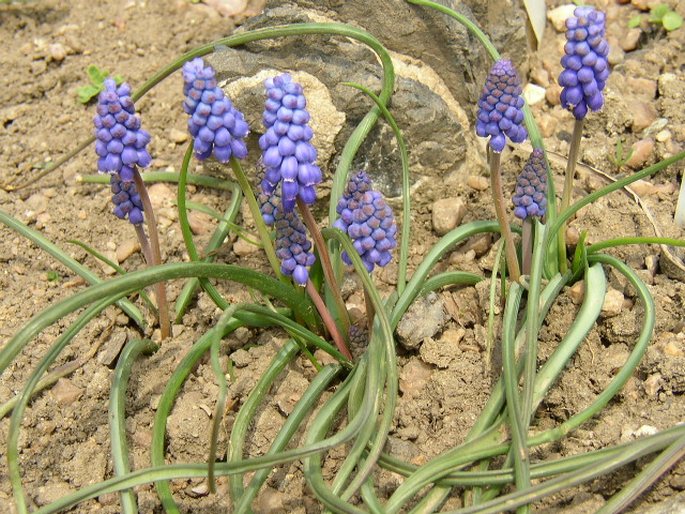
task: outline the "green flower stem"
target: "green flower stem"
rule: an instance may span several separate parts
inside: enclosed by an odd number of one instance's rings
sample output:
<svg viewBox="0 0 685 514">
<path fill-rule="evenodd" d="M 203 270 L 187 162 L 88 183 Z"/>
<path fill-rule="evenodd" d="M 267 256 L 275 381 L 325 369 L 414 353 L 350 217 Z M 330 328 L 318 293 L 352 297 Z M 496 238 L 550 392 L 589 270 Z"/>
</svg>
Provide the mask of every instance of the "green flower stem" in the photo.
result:
<svg viewBox="0 0 685 514">
<path fill-rule="evenodd" d="M 685 157 L 685 150 L 633 174 L 616 181 L 588 195 L 570 206 L 562 212 L 559 213 L 559 216 L 550 227 L 546 241 L 546 246 L 551 245 L 551 240 L 560 230 L 562 225 L 581 209 L 598 199 L 610 193 L 620 189 L 638 180 L 643 179 L 656 173 L 677 162 Z"/>
<path fill-rule="evenodd" d="M 401 131 L 394 118 L 385 104 L 373 91 L 363 85 L 351 82 L 344 82 L 342 85 L 350 86 L 363 92 L 372 99 L 392 129 L 400 151 L 400 157 L 402 168 L 402 198 L 403 202 L 399 265 L 398 270 L 397 290 L 398 294 L 402 294 L 406 285 L 409 240 L 411 224 L 410 172 L 407 146 Z"/>
<path fill-rule="evenodd" d="M 126 437 L 125 414 L 126 391 L 133 364 L 140 353 L 151 353 L 157 350 L 158 346 L 146 339 L 135 339 L 127 343 L 123 350 L 115 368 L 110 395 L 109 408 L 109 419 L 113 466 L 115 476 L 123 476 L 131 472 L 130 467 Z M 138 509 L 135 494 L 131 489 L 120 492 L 121 509 L 123 514 L 138 514 Z"/>
<path fill-rule="evenodd" d="M 331 383 L 334 378 L 338 375 L 342 368 L 336 365 L 327 365 L 316 375 L 285 421 L 283 426 L 275 438 L 266 455 L 273 455 L 283 450 L 290 442 L 306 418 L 312 412 L 312 406 L 315 405 L 321 395 Z M 239 504 L 234 504 L 234 514 L 246 514 L 249 510 L 251 503 L 268 477 L 272 470 L 267 468 L 263 468 L 256 471 L 240 498 Z"/>
<path fill-rule="evenodd" d="M 214 253 L 224 242 L 229 234 L 235 219 L 240 210 L 240 206 L 243 198 L 241 190 L 238 184 L 234 183 L 231 195 L 231 201 L 222 218 L 211 237 L 204 250 L 204 256 L 203 262 L 212 262 L 214 259 Z M 200 280 L 196 278 L 191 278 L 186 283 L 175 304 L 176 322 L 180 323 L 185 312 L 200 284 Z"/>
<path fill-rule="evenodd" d="M 320 315 L 325 326 L 328 330 L 338 349 L 348 360 L 352 361 L 353 359 L 352 355 L 345 341 L 326 306 L 323 300 L 310 279 L 308 279 L 305 287 L 308 294 L 312 300 Z"/>
<path fill-rule="evenodd" d="M 333 269 L 329 253 L 318 226 L 311 212 L 306 204 L 298 197 L 296 201 L 298 209 L 307 228 L 313 240 L 321 260 L 322 268 L 326 280 L 326 284 L 334 299 L 342 329 L 346 338 L 349 333 L 350 323 L 349 314 L 341 294 L 341 290 L 336 279 Z"/>
<path fill-rule="evenodd" d="M 187 183 L 193 185 L 221 190 L 233 191 L 235 187 L 234 182 L 227 180 L 205 175 L 187 174 Z M 156 183 L 161 182 L 178 183 L 180 179 L 180 173 L 170 172 L 160 172 L 146 171 L 142 178 L 145 183 Z M 109 184 L 109 179 L 106 175 L 100 174 L 91 174 L 80 176 L 79 181 L 83 183 L 104 184 Z"/>
<path fill-rule="evenodd" d="M 99 284 L 103 282 L 90 270 L 68 255 L 60 248 L 45 238 L 41 233 L 30 228 L 17 220 L 1 209 L 0 210 L 0 222 L 24 237 L 31 241 L 73 272 L 80 276 L 90 284 Z M 144 331 L 146 325 L 143 316 L 136 306 L 127 300 L 122 299 L 117 302 L 118 307 L 125 313 Z M 6 363 L 2 363 L 2 359 L 0 356 L 0 376 L 6 367 Z"/>
<path fill-rule="evenodd" d="M 517 283 L 513 283 L 510 288 L 507 298 L 503 322 L 502 335 L 503 373 L 507 412 L 508 413 L 512 444 L 511 449 L 513 457 L 515 481 L 517 490 L 525 490 L 531 487 L 527 441 L 527 422 L 524 418 L 525 414 L 523 408 L 524 400 L 519 392 L 514 339 L 516 324 L 523 288 Z"/>
<path fill-rule="evenodd" d="M 564 187 L 560 207 L 560 212 L 564 212 L 569 206 L 571 202 L 573 194 L 573 188 L 576 165 L 578 159 L 582 135 L 584 119 L 575 119 L 565 176 Z M 565 272 L 567 268 L 566 253 L 566 239 L 565 235 L 566 227 L 566 221 L 560 227 L 558 233 L 558 242 L 559 266 L 561 271 Z"/>
<path fill-rule="evenodd" d="M 146 187 L 136 166 L 133 167 L 134 181 L 143 206 L 144 216 L 148 229 L 150 241 L 150 253 L 152 260 L 148 262 L 148 266 L 156 266 L 161 264 L 161 252 L 158 233 L 158 228 L 151 201 Z M 167 339 L 170 335 L 171 325 L 169 317 L 169 308 L 167 302 L 165 282 L 157 282 L 155 286 L 156 297 L 158 313 L 158 318 L 162 340 Z M 143 241 L 140 246 L 143 247 Z"/>
<path fill-rule="evenodd" d="M 504 240 L 505 248 L 505 253 L 509 275 L 514 282 L 518 281 L 520 277 L 520 270 L 516 252 L 513 236 L 506 211 L 500 168 L 500 160 L 501 154 L 497 152 L 490 152 L 490 174 L 493 199 L 497 218 L 500 224 L 502 236 Z"/>
<path fill-rule="evenodd" d="M 193 240 L 192 232 L 190 227 L 186 205 L 186 192 L 188 167 L 193 153 L 193 141 L 188 146 L 184 156 L 180 172 L 177 193 L 177 202 L 179 223 L 186 248 L 191 261 L 199 261 L 200 259 Z M 212 299 L 218 307 L 224 310 L 228 309 L 228 303 L 221 295 L 215 287 L 210 283 L 207 278 L 198 279 L 200 285 Z"/>
<path fill-rule="evenodd" d="M 15 509 L 18 514 L 24 514 L 28 512 L 24 490 L 21 480 L 21 475 L 19 459 L 19 438 L 23 414 L 40 379 L 52 362 L 56 360 L 59 355 L 81 329 L 92 319 L 113 302 L 108 299 L 94 304 L 81 314 L 78 318 L 58 339 L 51 347 L 31 374 L 22 391 L 13 410 L 9 425 L 7 440 L 6 453 L 8 472 L 15 502 Z"/>
<path fill-rule="evenodd" d="M 283 276 L 280 270 L 280 262 L 275 253 L 269 230 L 265 224 L 258 204 L 251 186 L 239 162 L 235 157 L 231 157 L 229 162 L 239 184 L 242 190 L 253 218 L 253 220 L 259 234 L 265 252 L 271 266 L 277 278 L 283 282 L 287 282 L 287 278 Z"/>
<path fill-rule="evenodd" d="M 655 244 L 672 246 L 677 247 L 685 247 L 685 240 L 681 239 L 668 238 L 664 237 L 637 236 L 633 237 L 625 237 L 606 240 L 591 245 L 587 247 L 587 254 L 593 254 L 605 249 L 610 248 L 627 245 L 636 245 Z"/>
</svg>

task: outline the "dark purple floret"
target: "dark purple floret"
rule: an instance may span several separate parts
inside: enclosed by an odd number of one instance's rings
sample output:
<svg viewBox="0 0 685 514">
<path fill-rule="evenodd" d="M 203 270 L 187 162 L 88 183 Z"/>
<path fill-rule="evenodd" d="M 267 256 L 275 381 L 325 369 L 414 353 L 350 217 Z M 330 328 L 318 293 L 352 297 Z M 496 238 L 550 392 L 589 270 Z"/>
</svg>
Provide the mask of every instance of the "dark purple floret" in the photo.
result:
<svg viewBox="0 0 685 514">
<path fill-rule="evenodd" d="M 98 97 L 97 113 L 94 118 L 96 145 L 96 152 L 98 156 L 98 170 L 110 174 L 118 173 L 122 181 L 129 182 L 133 180 L 135 166 L 143 168 L 149 166 L 151 159 L 146 147 L 150 140 L 150 134 L 141 128 L 140 118 L 135 114 L 135 108 L 130 95 L 131 89 L 128 84 L 124 83 L 117 87 L 113 79 L 108 78 L 104 82 L 104 89 Z"/>
<path fill-rule="evenodd" d="M 274 211 L 274 219 L 276 231 L 276 255 L 281 262 L 281 272 L 287 276 L 292 276 L 296 284 L 304 287 L 308 280 L 308 268 L 314 264 L 315 257 L 311 250 L 312 244 L 307 238 L 305 226 L 295 211 L 284 212 L 280 207 Z"/>
<path fill-rule="evenodd" d="M 391 251 L 396 245 L 396 224 L 392 210 L 385 201 L 381 193 L 372 189 L 370 180 L 366 173 L 360 171 L 352 176 L 349 181 L 342 197 L 339 201 L 336 210 L 340 216 L 333 225 L 347 234 L 352 240 L 354 246 L 369 272 L 373 270 L 375 265 L 383 267 L 389 263 L 392 257 Z M 348 254 L 343 251 L 342 258 L 345 263 L 352 264 Z"/>
<path fill-rule="evenodd" d="M 118 174 L 115 173 L 110 176 L 110 180 L 112 195 L 112 201 L 114 205 L 113 213 L 120 219 L 128 219 L 132 224 L 136 225 L 142 223 L 144 219 L 143 212 L 143 205 L 140 197 L 136 189 L 135 182 L 129 181 L 123 181 Z"/>
<path fill-rule="evenodd" d="M 559 83 L 562 87 L 561 98 L 562 107 L 572 110 L 576 119 L 583 119 L 589 110 L 598 111 L 603 106 L 604 100 L 602 93 L 609 75 L 608 60 L 609 46 L 605 38 L 605 14 L 588 6 L 580 6 L 575 9 L 574 16 L 567 19 L 566 24 L 567 30 L 566 34 L 567 42 L 564 48 L 565 54 L 561 59 L 561 63 L 564 69 L 559 77 Z"/>
<path fill-rule="evenodd" d="M 203 160 L 213 155 L 216 160 L 223 163 L 228 161 L 232 157 L 243 160 L 247 155 L 247 148 L 243 140 L 250 131 L 242 113 L 236 109 L 221 88 L 217 86 L 214 69 L 210 66 L 206 66 L 202 58 L 197 58 L 184 64 L 183 71 L 185 100 L 183 104 L 184 111 L 190 115 L 188 122 L 188 130 L 194 138 L 194 150 L 197 158 Z"/>
<path fill-rule="evenodd" d="M 534 149 L 520 174 L 517 179 L 515 193 L 513 197 L 514 211 L 515 216 L 523 220 L 529 217 L 543 217 L 546 211 L 547 197 L 547 169 L 543 151 L 540 149 Z"/>
<path fill-rule="evenodd" d="M 499 60 L 492 66 L 481 95 L 476 126 L 477 136 L 486 137 L 490 136 L 489 144 L 493 151 L 498 153 L 503 150 L 506 142 L 505 136 L 515 143 L 522 143 L 527 137 L 527 131 L 522 124 L 524 117 L 522 109 L 525 101 L 521 95 L 522 91 L 518 74 L 509 60 Z"/>
<path fill-rule="evenodd" d="M 271 195 L 281 185 L 282 206 L 287 213 L 293 209 L 298 197 L 307 205 L 313 204 L 316 199 L 315 185 L 322 181 L 321 171 L 316 164 L 317 154 L 316 150 L 310 142 L 314 134 L 309 126 L 310 116 L 306 109 L 306 102 L 301 85 L 293 81 L 290 75 L 283 74 L 265 81 L 266 95 L 265 110 L 263 116 L 263 121 L 266 132 L 258 139 L 262 153 L 262 160 L 266 170 L 261 185 L 264 194 Z"/>
</svg>

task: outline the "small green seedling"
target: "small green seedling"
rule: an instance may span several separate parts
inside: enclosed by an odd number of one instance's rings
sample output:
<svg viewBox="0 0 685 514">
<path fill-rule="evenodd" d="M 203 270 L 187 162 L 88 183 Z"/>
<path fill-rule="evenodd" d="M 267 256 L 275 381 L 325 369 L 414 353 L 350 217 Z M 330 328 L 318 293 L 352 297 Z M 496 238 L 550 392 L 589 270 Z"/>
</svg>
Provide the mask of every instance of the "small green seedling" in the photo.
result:
<svg viewBox="0 0 685 514">
<path fill-rule="evenodd" d="M 632 156 L 633 152 L 633 148 L 631 147 L 626 151 L 624 148 L 622 139 L 618 138 L 613 156 L 612 155 L 608 155 L 609 160 L 616 166 L 617 172 L 629 161 Z"/>
<path fill-rule="evenodd" d="M 90 65 L 86 70 L 90 83 L 77 89 L 79 103 L 86 104 L 99 94 L 104 88 L 104 80 L 110 76 L 109 72 L 94 65 Z M 121 84 L 124 80 L 122 76 L 117 75 L 113 77 L 117 85 Z"/>
<path fill-rule="evenodd" d="M 653 24 L 661 24 L 666 31 L 672 31 L 681 27 L 683 23 L 683 19 L 681 15 L 674 11 L 666 4 L 658 4 L 651 9 L 649 14 L 648 21 Z M 628 27 L 633 28 L 638 27 L 642 21 L 642 15 L 636 15 L 629 20 Z"/>
</svg>

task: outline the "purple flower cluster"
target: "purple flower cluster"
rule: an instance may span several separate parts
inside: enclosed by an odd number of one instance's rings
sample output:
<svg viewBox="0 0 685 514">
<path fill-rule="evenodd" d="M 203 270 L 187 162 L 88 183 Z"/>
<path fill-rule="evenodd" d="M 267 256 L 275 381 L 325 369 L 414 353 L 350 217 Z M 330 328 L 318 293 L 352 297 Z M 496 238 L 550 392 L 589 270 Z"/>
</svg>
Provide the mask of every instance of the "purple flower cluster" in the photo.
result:
<svg viewBox="0 0 685 514">
<path fill-rule="evenodd" d="M 366 173 L 359 171 L 350 178 L 343 195 L 339 201 L 336 210 L 341 217 L 335 221 L 334 226 L 344 232 L 351 238 L 356 249 L 369 272 L 373 271 L 375 264 L 382 267 L 388 264 L 392 257 L 390 252 L 396 245 L 396 224 L 392 210 L 385 201 L 381 193 L 372 189 L 370 180 Z M 342 258 L 345 263 L 352 264 L 349 256 L 343 251 Z"/>
<path fill-rule="evenodd" d="M 263 192 L 268 195 L 273 194 L 280 182 L 283 209 L 287 212 L 292 211 L 298 196 L 305 204 L 312 205 L 316 199 L 316 192 L 314 186 L 322 180 L 321 172 L 316 163 L 317 153 L 310 141 L 314 135 L 308 124 L 310 116 L 306 109 L 306 102 L 301 85 L 293 81 L 287 73 L 265 80 L 266 95 L 265 110 L 263 116 L 263 123 L 266 130 L 259 141 L 263 154 L 262 160 L 266 170 L 261 185 Z"/>
<path fill-rule="evenodd" d="M 559 83 L 563 88 L 561 94 L 561 103 L 564 108 L 571 109 L 576 119 L 583 119 L 589 110 L 598 111 L 603 105 L 604 101 L 602 93 L 606 83 L 609 73 L 607 57 L 609 52 L 609 47 L 605 37 L 605 14 L 587 6 L 582 6 L 575 9 L 574 16 L 567 19 L 566 24 L 567 30 L 566 34 L 567 42 L 564 47 L 565 55 L 561 58 L 561 63 L 564 69 L 559 77 Z"/>
<path fill-rule="evenodd" d="M 109 174 L 117 173 L 122 181 L 129 182 L 134 179 L 134 167 L 138 166 L 142 168 L 149 166 L 151 159 L 146 147 L 150 140 L 150 134 L 141 128 L 140 118 L 135 114 L 135 107 L 130 96 L 131 88 L 128 84 L 124 83 L 117 87 L 113 79 L 109 78 L 104 81 L 104 89 L 98 97 L 97 113 L 93 120 L 95 128 L 96 146 L 96 152 L 98 156 L 98 170 Z"/>
<path fill-rule="evenodd" d="M 243 140 L 250 131 L 242 113 L 235 108 L 230 100 L 224 94 L 223 90 L 217 86 L 214 69 L 210 66 L 206 66 L 202 58 L 197 58 L 184 64 L 183 68 L 184 90 L 186 98 L 183 104 L 184 111 L 190 115 L 188 122 L 188 130 L 194 138 L 194 150 L 197 158 L 203 160 L 213 155 L 217 161 L 224 163 L 232 157 L 243 160 L 247 155 L 247 148 Z"/>
<path fill-rule="evenodd" d="M 531 154 L 523 169 L 519 175 L 516 182 L 516 189 L 513 198 L 513 203 L 515 207 L 514 213 L 516 217 L 524 220 L 528 217 L 540 217 L 545 216 L 547 200 L 547 168 L 544 156 L 544 152 L 536 147 Z"/>
<path fill-rule="evenodd" d="M 307 238 L 305 226 L 295 211 L 284 212 L 279 208 L 274 211 L 274 220 L 276 231 L 276 255 L 281 262 L 281 272 L 287 276 L 292 276 L 296 284 L 304 287 L 308 280 L 308 268 L 314 264 L 315 257 L 311 250 L 313 245 Z"/>
<path fill-rule="evenodd" d="M 490 137 L 489 144 L 493 151 L 499 153 L 504 149 L 507 136 L 512 142 L 521 143 L 527 138 L 527 131 L 522 125 L 524 117 L 522 109 L 525 101 L 521 95 L 522 91 L 518 74 L 509 60 L 499 60 L 491 68 L 480 98 L 476 126 L 476 134 L 481 137 Z"/>
<path fill-rule="evenodd" d="M 143 212 L 143 204 L 135 186 L 135 182 L 131 181 L 127 182 L 122 180 L 118 174 L 111 174 L 110 181 L 112 196 L 112 201 L 115 206 L 113 210 L 114 215 L 121 219 L 128 219 L 132 224 L 136 225 L 142 223 L 144 219 Z"/>
</svg>

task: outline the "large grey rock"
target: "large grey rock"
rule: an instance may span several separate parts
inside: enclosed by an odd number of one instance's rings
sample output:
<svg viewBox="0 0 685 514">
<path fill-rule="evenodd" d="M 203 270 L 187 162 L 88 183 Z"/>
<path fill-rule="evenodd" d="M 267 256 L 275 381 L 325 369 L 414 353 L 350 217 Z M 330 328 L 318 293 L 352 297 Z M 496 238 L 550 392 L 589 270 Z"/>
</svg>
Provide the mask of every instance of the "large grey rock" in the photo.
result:
<svg viewBox="0 0 685 514">
<path fill-rule="evenodd" d="M 418 8 L 401 0 L 321 1 L 299 0 L 294 3 L 272 0 L 262 15 L 250 20 L 243 29 L 253 29 L 300 22 L 344 22 L 363 28 L 378 38 L 391 53 L 396 74 L 395 89 L 390 108 L 404 134 L 409 149 L 412 190 L 421 189 L 421 201 L 429 202 L 442 196 L 466 176 L 485 171 L 483 143 L 476 140 L 471 121 L 475 113 L 475 103 L 490 62 L 480 44 L 452 19 L 426 8 Z M 260 130 L 263 107 L 263 79 L 284 71 L 291 72 L 305 87 L 321 166 L 325 177 L 331 177 L 342 149 L 350 134 L 372 106 L 372 101 L 360 92 L 341 83 L 352 80 L 379 92 L 382 70 L 374 53 L 365 45 L 347 38 L 314 35 L 283 38 L 252 43 L 239 49 L 219 51 L 209 57 L 228 93 L 245 115 L 253 131 L 251 146 L 255 149 Z M 362 145 L 353 164 L 353 169 L 365 169 L 388 197 L 397 197 L 401 191 L 401 173 L 400 154 L 391 130 L 384 121 L 380 121 Z M 514 9 L 511 16 L 500 16 L 492 23 L 494 40 L 508 41 L 509 48 L 520 48 L 519 59 L 525 56 L 524 20 L 519 9 Z M 504 0 L 473 0 L 456 7 L 473 19 Z M 482 16 L 487 28 L 490 18 Z M 319 195 L 327 191 L 325 183 Z"/>
</svg>

